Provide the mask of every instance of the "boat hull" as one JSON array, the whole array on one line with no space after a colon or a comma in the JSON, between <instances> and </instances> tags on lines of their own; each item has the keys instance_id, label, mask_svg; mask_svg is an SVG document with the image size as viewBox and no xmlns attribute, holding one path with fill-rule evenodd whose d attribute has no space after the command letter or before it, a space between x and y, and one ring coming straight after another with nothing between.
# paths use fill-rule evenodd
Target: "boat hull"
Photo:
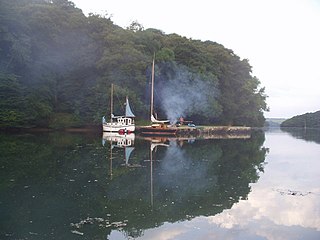
<instances>
[{"instance_id":1,"label":"boat hull","mask_svg":"<svg viewBox=\"0 0 320 240\"><path fill-rule=\"evenodd\" d=\"M123 132L125 133L130 132L134 132L135 130L135 125L122 125L106 123L104 124L103 125L103 131L106 132Z\"/></svg>"},{"instance_id":2,"label":"boat hull","mask_svg":"<svg viewBox=\"0 0 320 240\"><path fill-rule=\"evenodd\" d=\"M150 136L172 136L176 135L177 130L176 128L166 127L165 128L161 127L143 127L140 129L141 135Z\"/></svg>"}]
</instances>

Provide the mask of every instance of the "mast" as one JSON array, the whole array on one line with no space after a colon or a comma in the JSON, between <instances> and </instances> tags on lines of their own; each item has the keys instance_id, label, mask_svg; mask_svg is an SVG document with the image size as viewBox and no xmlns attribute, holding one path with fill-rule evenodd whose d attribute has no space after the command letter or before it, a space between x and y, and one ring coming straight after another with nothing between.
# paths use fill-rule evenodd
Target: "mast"
<instances>
[{"instance_id":1,"label":"mast","mask_svg":"<svg viewBox=\"0 0 320 240\"><path fill-rule=\"evenodd\" d=\"M155 53L154 56L152 65L152 69L151 86L151 94L150 107L150 117L151 123L159 123L163 124L169 122L169 120L157 120L155 116L153 115L154 111L154 88L155 72Z\"/></svg>"},{"instance_id":2,"label":"mast","mask_svg":"<svg viewBox=\"0 0 320 240\"><path fill-rule=\"evenodd\" d=\"M114 87L112 83L111 86L111 95L110 99L111 97L110 102L110 121L112 124L113 110L113 89Z\"/></svg>"},{"instance_id":3,"label":"mast","mask_svg":"<svg viewBox=\"0 0 320 240\"><path fill-rule=\"evenodd\" d=\"M155 65L155 54L154 56L152 66L152 70L151 85L151 93L150 108L150 119L153 114L154 94L154 79L155 69L154 71Z\"/></svg>"}]
</instances>

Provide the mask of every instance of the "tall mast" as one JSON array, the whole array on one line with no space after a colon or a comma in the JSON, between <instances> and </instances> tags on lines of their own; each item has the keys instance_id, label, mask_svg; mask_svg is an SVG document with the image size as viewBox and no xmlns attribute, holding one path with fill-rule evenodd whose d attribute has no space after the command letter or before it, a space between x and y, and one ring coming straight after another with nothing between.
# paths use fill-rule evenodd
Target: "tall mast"
<instances>
[{"instance_id":1,"label":"tall mast","mask_svg":"<svg viewBox=\"0 0 320 240\"><path fill-rule=\"evenodd\" d=\"M153 114L153 109L154 93L154 79L155 69L154 71L155 65L155 54L154 56L152 66L152 71L151 86L151 94L150 109L150 118Z\"/></svg>"},{"instance_id":2,"label":"tall mast","mask_svg":"<svg viewBox=\"0 0 320 240\"><path fill-rule=\"evenodd\" d=\"M113 110L113 89L114 87L112 83L111 85L111 92L110 107L110 120L112 124Z\"/></svg>"}]
</instances>

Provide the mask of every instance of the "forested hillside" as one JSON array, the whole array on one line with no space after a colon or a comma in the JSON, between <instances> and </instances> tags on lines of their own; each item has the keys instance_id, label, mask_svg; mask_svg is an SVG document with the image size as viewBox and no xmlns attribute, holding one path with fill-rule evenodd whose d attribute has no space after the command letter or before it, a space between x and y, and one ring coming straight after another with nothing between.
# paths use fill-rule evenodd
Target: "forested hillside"
<instances>
[{"instance_id":1,"label":"forested hillside","mask_svg":"<svg viewBox=\"0 0 320 240\"><path fill-rule=\"evenodd\" d=\"M281 123L281 127L300 127L305 128L303 127L310 128L320 128L320 111L316 111L318 112L310 113L306 113L302 115L295 116Z\"/></svg>"},{"instance_id":2,"label":"forested hillside","mask_svg":"<svg viewBox=\"0 0 320 240\"><path fill-rule=\"evenodd\" d=\"M267 110L265 91L258 79L251 74L251 67L247 59L242 59L232 51L215 42L194 40L174 34L166 34L156 29L146 29L135 21L126 29L116 26L108 16L93 15L85 16L72 2L65 0L0 0L0 127L64 127L100 124L102 116L110 113L110 84L115 83L115 108L120 115L125 96L129 96L130 102L138 120L147 118L149 109L149 87L152 59L156 55L156 67L155 106L160 116L172 118L183 116L200 124L228 124L254 126L262 126L264 122L263 111Z\"/></svg>"}]
</instances>

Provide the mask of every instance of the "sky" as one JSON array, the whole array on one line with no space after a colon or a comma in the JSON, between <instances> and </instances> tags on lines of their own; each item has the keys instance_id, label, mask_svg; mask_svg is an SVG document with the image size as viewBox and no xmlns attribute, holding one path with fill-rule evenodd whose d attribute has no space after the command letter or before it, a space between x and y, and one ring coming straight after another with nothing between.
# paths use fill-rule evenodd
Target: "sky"
<instances>
[{"instance_id":1,"label":"sky","mask_svg":"<svg viewBox=\"0 0 320 240\"><path fill-rule=\"evenodd\" d=\"M217 42L230 49L242 59L248 59L252 69L252 74L260 80L262 87L266 87L267 101L270 111L265 113L266 118L289 118L293 116L320 110L320 0L188 0L163 0L159 1L141 0L70 0L86 14L90 13L107 14L115 24L125 28L133 21L138 21L145 29L152 28L161 30L166 34L175 33L196 40Z\"/></svg>"}]
</instances>

